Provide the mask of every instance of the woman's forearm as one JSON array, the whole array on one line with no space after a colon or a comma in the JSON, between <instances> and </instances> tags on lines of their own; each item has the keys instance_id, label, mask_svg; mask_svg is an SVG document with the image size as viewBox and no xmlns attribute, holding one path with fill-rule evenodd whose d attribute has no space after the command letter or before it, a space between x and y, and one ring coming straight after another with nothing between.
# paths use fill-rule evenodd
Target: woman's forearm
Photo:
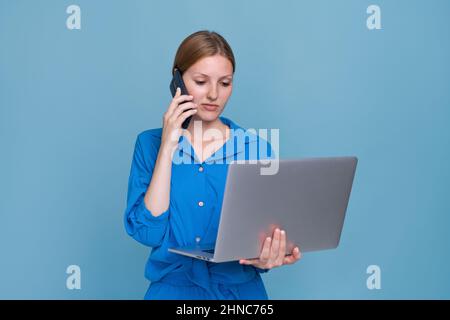
<instances>
[{"instance_id":1,"label":"woman's forearm","mask_svg":"<svg viewBox=\"0 0 450 320\"><path fill-rule=\"evenodd\" d=\"M170 199L170 186L171 178L172 156L173 152L162 146L159 150L151 181L145 195L144 200L146 207L155 217L160 215L166 211L169 207Z\"/></svg>"}]
</instances>

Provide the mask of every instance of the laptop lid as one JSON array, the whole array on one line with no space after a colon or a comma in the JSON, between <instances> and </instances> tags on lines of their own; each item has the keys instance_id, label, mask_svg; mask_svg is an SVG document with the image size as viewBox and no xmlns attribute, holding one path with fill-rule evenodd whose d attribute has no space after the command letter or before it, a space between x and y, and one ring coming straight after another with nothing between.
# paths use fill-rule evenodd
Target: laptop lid
<instances>
[{"instance_id":1,"label":"laptop lid","mask_svg":"<svg viewBox=\"0 0 450 320\"><path fill-rule=\"evenodd\" d=\"M230 163L228 171L220 221L214 255L214 262L221 262L259 257L264 239L268 236L272 236L274 228L278 227L286 231L287 239L286 254L291 253L293 248L298 245L303 252L336 248L339 243L354 177L357 161L357 157L325 157L321 158L287 159L278 159L278 170L276 174L266 175L260 173L268 165L260 162L254 163L235 161Z\"/></svg>"}]
</instances>

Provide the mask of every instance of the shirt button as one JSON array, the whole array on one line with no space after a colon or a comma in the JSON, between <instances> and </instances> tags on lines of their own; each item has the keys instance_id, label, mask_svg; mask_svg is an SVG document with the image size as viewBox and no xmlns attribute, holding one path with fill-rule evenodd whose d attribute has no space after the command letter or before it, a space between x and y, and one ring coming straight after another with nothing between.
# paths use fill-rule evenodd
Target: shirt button
<instances>
[{"instance_id":1,"label":"shirt button","mask_svg":"<svg viewBox=\"0 0 450 320\"><path fill-rule=\"evenodd\" d=\"M204 206L204 202L203 201L199 201L198 204L201 208L202 207Z\"/></svg>"},{"instance_id":2,"label":"shirt button","mask_svg":"<svg viewBox=\"0 0 450 320\"><path fill-rule=\"evenodd\" d=\"M199 172L203 172L204 169L201 165L199 168Z\"/></svg>"},{"instance_id":3,"label":"shirt button","mask_svg":"<svg viewBox=\"0 0 450 320\"><path fill-rule=\"evenodd\" d=\"M196 243L198 243L202 240L201 239L198 235L195 239Z\"/></svg>"}]
</instances>

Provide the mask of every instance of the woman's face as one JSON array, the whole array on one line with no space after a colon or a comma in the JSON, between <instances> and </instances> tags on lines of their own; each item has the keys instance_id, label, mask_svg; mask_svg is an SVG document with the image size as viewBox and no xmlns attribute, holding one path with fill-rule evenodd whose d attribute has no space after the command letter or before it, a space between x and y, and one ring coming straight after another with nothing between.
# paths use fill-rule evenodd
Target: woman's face
<instances>
[{"instance_id":1,"label":"woman's face","mask_svg":"<svg viewBox=\"0 0 450 320\"><path fill-rule=\"evenodd\" d=\"M213 121L217 119L222 112L232 92L233 68L231 62L226 58L220 55L214 55L199 60L183 73L183 80L186 86L187 91L193 96L193 102L198 104L198 110L193 119L200 119L204 121ZM210 107L206 105L214 105Z\"/></svg>"}]
</instances>

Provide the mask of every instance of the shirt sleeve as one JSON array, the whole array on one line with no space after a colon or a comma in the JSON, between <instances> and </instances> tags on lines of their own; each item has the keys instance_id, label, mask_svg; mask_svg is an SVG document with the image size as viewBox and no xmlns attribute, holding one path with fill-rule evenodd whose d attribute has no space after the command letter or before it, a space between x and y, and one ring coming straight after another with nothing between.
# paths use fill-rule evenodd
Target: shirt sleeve
<instances>
[{"instance_id":1,"label":"shirt sleeve","mask_svg":"<svg viewBox=\"0 0 450 320\"><path fill-rule=\"evenodd\" d=\"M169 209L164 212L160 215L156 217L148 210L144 202L144 197L151 179L157 156L149 152L145 152L145 157L150 157L150 161L145 162L144 154L139 137L138 135L135 145L128 184L127 203L124 220L126 232L137 241L147 246L154 247L160 246L168 227Z\"/></svg>"}]
</instances>

